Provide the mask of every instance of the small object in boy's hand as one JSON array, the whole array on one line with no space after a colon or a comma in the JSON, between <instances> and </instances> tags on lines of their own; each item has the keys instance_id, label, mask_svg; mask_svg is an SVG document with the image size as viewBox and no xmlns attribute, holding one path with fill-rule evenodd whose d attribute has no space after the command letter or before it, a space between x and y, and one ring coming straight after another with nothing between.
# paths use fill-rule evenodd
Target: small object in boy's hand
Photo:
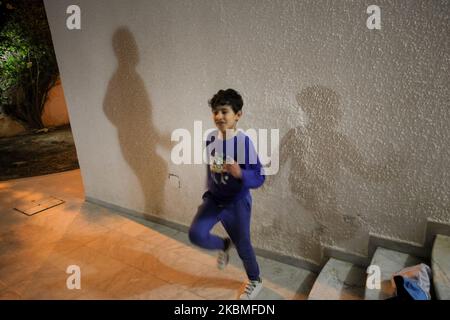
<instances>
[{"instance_id":1,"label":"small object in boy's hand","mask_svg":"<svg viewBox=\"0 0 450 320\"><path fill-rule=\"evenodd\" d=\"M211 165L211 171L217 173L222 173L224 170L224 162L222 157L221 156L217 156L213 161Z\"/></svg>"},{"instance_id":2,"label":"small object in boy's hand","mask_svg":"<svg viewBox=\"0 0 450 320\"><path fill-rule=\"evenodd\" d=\"M233 158L229 156L226 156L226 158L225 163L228 164L234 164L234 162L235 162Z\"/></svg>"}]
</instances>

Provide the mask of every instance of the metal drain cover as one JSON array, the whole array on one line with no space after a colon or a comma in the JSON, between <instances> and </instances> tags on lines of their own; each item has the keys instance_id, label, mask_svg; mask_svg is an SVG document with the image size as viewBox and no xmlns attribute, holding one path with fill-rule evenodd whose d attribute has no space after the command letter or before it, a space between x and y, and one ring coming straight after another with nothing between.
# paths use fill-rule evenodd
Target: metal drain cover
<instances>
[{"instance_id":1,"label":"metal drain cover","mask_svg":"<svg viewBox=\"0 0 450 320\"><path fill-rule=\"evenodd\" d=\"M43 198L37 201L30 201L30 203L29 203L15 207L14 209L27 215L30 216L42 211L43 211L61 204L65 202L64 201L51 196L45 198Z\"/></svg>"}]
</instances>

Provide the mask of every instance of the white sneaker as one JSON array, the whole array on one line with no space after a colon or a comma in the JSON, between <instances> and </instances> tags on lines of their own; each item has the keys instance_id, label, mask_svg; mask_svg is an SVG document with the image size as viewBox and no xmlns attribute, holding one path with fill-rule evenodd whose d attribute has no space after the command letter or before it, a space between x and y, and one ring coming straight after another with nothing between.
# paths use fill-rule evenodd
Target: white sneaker
<instances>
[{"instance_id":1,"label":"white sneaker","mask_svg":"<svg viewBox=\"0 0 450 320\"><path fill-rule=\"evenodd\" d=\"M217 268L221 270L222 270L226 267L229 262L229 251L231 247L231 240L227 238L226 240L225 238L227 248L224 250L219 251L218 257L217 260Z\"/></svg>"},{"instance_id":2,"label":"white sneaker","mask_svg":"<svg viewBox=\"0 0 450 320\"><path fill-rule=\"evenodd\" d=\"M259 294L263 287L262 280L260 279L258 280L249 280L245 287L244 292L240 295L239 299L242 300L254 300L258 294Z\"/></svg>"}]
</instances>

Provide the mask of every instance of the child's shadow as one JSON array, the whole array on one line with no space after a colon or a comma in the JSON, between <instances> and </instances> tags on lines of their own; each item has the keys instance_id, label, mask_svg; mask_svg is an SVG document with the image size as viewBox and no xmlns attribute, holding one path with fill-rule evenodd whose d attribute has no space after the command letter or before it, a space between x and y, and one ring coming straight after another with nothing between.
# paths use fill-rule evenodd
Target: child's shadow
<instances>
[{"instance_id":1,"label":"child's shadow","mask_svg":"<svg viewBox=\"0 0 450 320\"><path fill-rule=\"evenodd\" d=\"M154 215L160 215L164 212L163 208L164 200L164 188L168 173L167 163L156 151L158 145L170 149L170 136L165 137L160 134L153 124L152 113L152 106L143 81L135 69L139 59L138 47L132 33L125 27L121 27L113 34L112 45L119 64L117 69L109 82L103 104L103 109L106 116L116 127L122 153L139 180L145 199L145 212ZM127 181L122 181L123 192L128 192Z\"/></svg>"},{"instance_id":2,"label":"child's shadow","mask_svg":"<svg viewBox=\"0 0 450 320\"><path fill-rule=\"evenodd\" d=\"M316 85L305 89L297 97L298 104L307 115L308 120L305 128L299 127L290 129L280 142L280 164L285 164L290 158L289 181L291 192L299 203L306 209L312 212L315 223L313 238L323 243L330 243L334 241L342 244L345 240L350 240L359 234L361 236L367 233L360 213L343 212L338 205L337 196L337 181L342 167L370 182L381 183L386 182L397 176L400 170L400 160L397 154L391 153L386 164L373 165L366 162L359 151L347 136L338 131L338 125L342 115L339 96L331 89Z\"/></svg>"}]
</instances>

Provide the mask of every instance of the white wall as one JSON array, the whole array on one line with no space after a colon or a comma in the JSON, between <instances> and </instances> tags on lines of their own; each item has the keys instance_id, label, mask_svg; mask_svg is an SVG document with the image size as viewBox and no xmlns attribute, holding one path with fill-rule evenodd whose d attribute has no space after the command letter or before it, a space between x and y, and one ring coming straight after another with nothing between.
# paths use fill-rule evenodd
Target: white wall
<instances>
[{"instance_id":1,"label":"white wall","mask_svg":"<svg viewBox=\"0 0 450 320\"><path fill-rule=\"evenodd\" d=\"M81 7L81 30L67 30L66 25L66 9L73 1L45 0L87 196L126 208L154 215L189 226L204 191L204 167L200 165L175 166L170 160L170 133L177 128L193 130L194 120L202 120L206 128L212 126L207 101L218 89L231 87L240 91L244 98L243 128L280 128L283 161L279 174L268 178L265 187L255 191L252 227L254 246L279 253L318 261L321 243L365 254L369 232L413 242L421 242L427 217L450 222L450 157L448 143L450 136L450 39L450 3L446 1L375 1L382 8L382 30L367 30L367 8L373 1L214 0L152 1L145 0L125 1L115 0L75 1ZM180 183L168 180L169 173L177 175Z\"/></svg>"}]
</instances>

